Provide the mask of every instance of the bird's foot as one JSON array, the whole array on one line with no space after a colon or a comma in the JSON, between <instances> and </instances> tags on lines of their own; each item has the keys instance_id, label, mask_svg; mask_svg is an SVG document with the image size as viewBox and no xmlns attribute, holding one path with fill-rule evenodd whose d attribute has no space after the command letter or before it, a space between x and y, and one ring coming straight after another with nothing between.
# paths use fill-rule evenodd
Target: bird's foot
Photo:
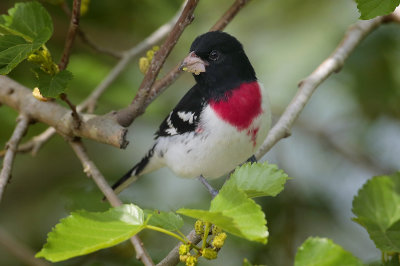
<instances>
[{"instance_id":1,"label":"bird's foot","mask_svg":"<svg viewBox=\"0 0 400 266\"><path fill-rule=\"evenodd\" d=\"M201 174L198 178L200 181L206 188L211 195L213 199L217 194L218 196L219 191L213 188L208 182Z\"/></svg>"}]
</instances>

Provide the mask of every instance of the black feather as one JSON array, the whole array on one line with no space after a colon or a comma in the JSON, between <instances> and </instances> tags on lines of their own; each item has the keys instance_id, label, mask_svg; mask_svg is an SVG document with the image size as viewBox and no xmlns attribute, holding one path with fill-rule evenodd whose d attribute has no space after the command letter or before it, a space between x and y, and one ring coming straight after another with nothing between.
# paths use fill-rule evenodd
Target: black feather
<instances>
[{"instance_id":1,"label":"black feather","mask_svg":"<svg viewBox=\"0 0 400 266\"><path fill-rule=\"evenodd\" d=\"M238 87L244 82L251 82L257 80L254 69L244 51L241 43L234 37L224 32L215 31L213 32L208 32L197 37L191 46L190 51L195 53L199 57L208 64L205 72L203 72L198 75L193 74L196 81L202 88L207 98L211 98L215 100L222 100L226 97L226 93ZM215 51L219 52L219 57L213 60L210 55Z\"/></svg>"},{"instance_id":2,"label":"black feather","mask_svg":"<svg viewBox=\"0 0 400 266\"><path fill-rule=\"evenodd\" d=\"M197 127L200 117L201 112L203 108L206 103L206 100L201 89L197 84L187 92L177 105L168 116L164 119L155 135L156 135L156 138L163 136L168 136L181 134L189 132L193 132ZM192 113L193 115L193 121L185 121L179 116L179 112ZM173 131L176 131L173 135Z\"/></svg>"},{"instance_id":3,"label":"black feather","mask_svg":"<svg viewBox=\"0 0 400 266\"><path fill-rule=\"evenodd\" d=\"M143 170L149 162L150 158L153 156L154 152L154 145L142 159L139 163L138 163L132 168L115 183L113 184L112 189L114 190L117 188L132 176L136 176L140 175Z\"/></svg>"}]
</instances>

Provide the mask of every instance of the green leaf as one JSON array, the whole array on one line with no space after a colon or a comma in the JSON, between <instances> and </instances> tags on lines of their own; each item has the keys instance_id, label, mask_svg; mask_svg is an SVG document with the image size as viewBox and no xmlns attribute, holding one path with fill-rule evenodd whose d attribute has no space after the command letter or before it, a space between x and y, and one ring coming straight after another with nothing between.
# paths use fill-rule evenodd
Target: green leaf
<instances>
[{"instance_id":1,"label":"green leaf","mask_svg":"<svg viewBox=\"0 0 400 266\"><path fill-rule=\"evenodd\" d=\"M211 202L210 210L179 209L177 213L209 222L218 226L227 232L246 239L259 242L266 244L268 235L266 224L265 216L261 209L262 208L251 199L247 197L244 191L238 189L236 185L232 183L226 183L215 198Z\"/></svg>"},{"instance_id":2,"label":"green leaf","mask_svg":"<svg viewBox=\"0 0 400 266\"><path fill-rule=\"evenodd\" d=\"M44 8L38 2L28 2L24 3L18 3L12 8L8 10L9 15L4 15L0 16L0 74L7 74L21 62L25 59L32 53L37 50L48 41L52 34L53 30L53 24L50 16Z\"/></svg>"},{"instance_id":3,"label":"green leaf","mask_svg":"<svg viewBox=\"0 0 400 266\"><path fill-rule=\"evenodd\" d=\"M359 190L358 194L353 201L353 212L357 217L353 219L368 231L370 237L378 248L385 252L400 252L400 172L399 172L391 176L379 176L371 179Z\"/></svg>"},{"instance_id":4,"label":"green leaf","mask_svg":"<svg viewBox=\"0 0 400 266\"><path fill-rule=\"evenodd\" d=\"M336 265L345 266L360 266L364 265L359 259L355 257L349 252L345 250L340 246L336 244L331 240L326 238L308 238L299 248L297 253L295 257L295 266L338 266Z\"/></svg>"},{"instance_id":5,"label":"green leaf","mask_svg":"<svg viewBox=\"0 0 400 266\"><path fill-rule=\"evenodd\" d=\"M24 38L18 36L8 35L0 36L0 74L3 75L7 74L21 62L28 57L31 53L39 48L42 44L37 42L31 43L27 42Z\"/></svg>"},{"instance_id":6,"label":"green leaf","mask_svg":"<svg viewBox=\"0 0 400 266\"><path fill-rule=\"evenodd\" d=\"M39 69L35 73L37 77L38 81L38 87L41 93L44 97L56 97L61 93L63 93L66 89L70 80L73 78L72 73L66 70L61 71L53 76L46 73Z\"/></svg>"},{"instance_id":7,"label":"green leaf","mask_svg":"<svg viewBox=\"0 0 400 266\"><path fill-rule=\"evenodd\" d=\"M36 257L42 257L53 262L65 260L69 258L86 254L115 245L128 239L143 229L144 218L143 211L137 206L130 204L111 209L105 212L92 212L80 211L71 213L69 217L62 219L48 235L47 243L44 246L41 251L36 254Z\"/></svg>"},{"instance_id":8,"label":"green leaf","mask_svg":"<svg viewBox=\"0 0 400 266\"><path fill-rule=\"evenodd\" d=\"M237 167L235 171L231 176L228 182L232 182L236 184L238 188L244 190L248 197L275 196L283 190L285 184L289 177L284 171L279 169L276 165L266 163L247 163L239 167Z\"/></svg>"},{"instance_id":9,"label":"green leaf","mask_svg":"<svg viewBox=\"0 0 400 266\"><path fill-rule=\"evenodd\" d=\"M45 43L51 36L53 31L53 24L51 18L49 14L43 6L37 2L33 1L33 2L18 3L12 8L8 10L8 15L4 15L0 16L0 32L15 35L22 37L28 41L33 42L38 39L42 39Z\"/></svg>"},{"instance_id":10,"label":"green leaf","mask_svg":"<svg viewBox=\"0 0 400 266\"><path fill-rule=\"evenodd\" d=\"M400 4L400 0L356 0L358 9L361 14L360 19L365 19L363 20L371 19L378 16L385 15L386 15L394 11L396 7Z\"/></svg>"},{"instance_id":11,"label":"green leaf","mask_svg":"<svg viewBox=\"0 0 400 266\"><path fill-rule=\"evenodd\" d=\"M147 223L147 224L163 228L170 231L176 231L180 229L183 225L183 220L180 215L178 215L172 212L164 212L156 210L145 210L146 218L150 217Z\"/></svg>"}]
</instances>

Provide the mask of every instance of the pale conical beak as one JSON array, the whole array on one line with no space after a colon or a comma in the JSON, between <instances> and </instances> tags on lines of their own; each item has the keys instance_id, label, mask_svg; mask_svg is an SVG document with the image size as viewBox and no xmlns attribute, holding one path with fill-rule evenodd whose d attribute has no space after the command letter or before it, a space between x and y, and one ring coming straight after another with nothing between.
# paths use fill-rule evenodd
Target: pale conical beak
<instances>
[{"instance_id":1,"label":"pale conical beak","mask_svg":"<svg viewBox=\"0 0 400 266\"><path fill-rule=\"evenodd\" d=\"M205 68L208 64L208 63L204 61L195 54L195 52L191 52L183 61L180 67L181 70L186 71L192 73L196 74L194 75L198 75L201 73L206 71Z\"/></svg>"}]
</instances>

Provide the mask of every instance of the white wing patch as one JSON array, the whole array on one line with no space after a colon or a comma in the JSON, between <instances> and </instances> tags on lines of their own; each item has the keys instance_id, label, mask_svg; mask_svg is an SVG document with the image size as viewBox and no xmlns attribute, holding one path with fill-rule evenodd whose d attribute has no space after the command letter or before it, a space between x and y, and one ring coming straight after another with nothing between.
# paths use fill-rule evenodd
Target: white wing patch
<instances>
[{"instance_id":1,"label":"white wing patch","mask_svg":"<svg viewBox=\"0 0 400 266\"><path fill-rule=\"evenodd\" d=\"M192 112L188 112L180 111L176 113L184 122L188 122L189 124L193 124L194 120L195 119L198 117L194 115L196 114Z\"/></svg>"},{"instance_id":2,"label":"white wing patch","mask_svg":"<svg viewBox=\"0 0 400 266\"><path fill-rule=\"evenodd\" d=\"M177 130L173 125L171 119L172 112L171 112L168 117L167 119L167 123L169 127L169 128L165 130L165 132L171 135L175 135L179 133L178 132Z\"/></svg>"}]
</instances>

